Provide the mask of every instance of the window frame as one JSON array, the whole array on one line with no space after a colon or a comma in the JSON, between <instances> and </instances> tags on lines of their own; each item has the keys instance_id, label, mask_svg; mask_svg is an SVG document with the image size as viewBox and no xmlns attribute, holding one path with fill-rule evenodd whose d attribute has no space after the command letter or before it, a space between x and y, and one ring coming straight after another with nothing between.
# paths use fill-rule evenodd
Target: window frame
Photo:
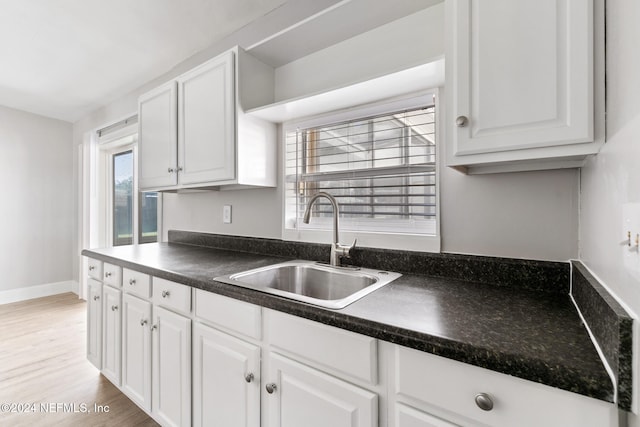
<instances>
[{"instance_id":1,"label":"window frame","mask_svg":"<svg viewBox=\"0 0 640 427\"><path fill-rule=\"evenodd\" d=\"M320 115L298 119L286 122L280 127L281 155L281 195L282 211L281 236L283 240L319 243L331 243L331 229L293 228L287 228L286 143L286 134L298 128L308 128L315 127L403 110L423 106L427 103L434 103L436 110L436 118L435 149L436 153L435 172L436 187L435 192L436 208L435 231L434 235L417 234L395 231L359 231L339 230L341 243L350 244L354 239L358 239L358 246L431 252L439 252L441 247L440 232L440 152L441 131L442 109L440 101L440 91L436 88L429 90L345 109L335 111ZM431 99L435 96L435 102Z\"/></svg>"},{"instance_id":2,"label":"window frame","mask_svg":"<svg viewBox=\"0 0 640 427\"><path fill-rule=\"evenodd\" d=\"M103 242L100 246L114 246L113 231L113 199L114 195L113 180L113 156L127 151L133 151L133 170L134 188L136 194L133 198L133 245L148 243L139 241L140 218L139 211L140 196L138 174L138 149L137 145L138 137L138 127L135 123L101 137L96 136L100 162L98 169L99 195L98 224L100 237L99 241ZM157 242L162 242L162 193L158 193L157 214Z\"/></svg>"}]
</instances>

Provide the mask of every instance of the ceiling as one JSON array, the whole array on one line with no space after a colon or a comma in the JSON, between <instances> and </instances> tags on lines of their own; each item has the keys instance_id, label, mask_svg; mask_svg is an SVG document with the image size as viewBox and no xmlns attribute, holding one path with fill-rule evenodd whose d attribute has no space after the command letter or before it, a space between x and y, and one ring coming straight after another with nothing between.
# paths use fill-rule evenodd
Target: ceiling
<instances>
[{"instance_id":1,"label":"ceiling","mask_svg":"<svg viewBox=\"0 0 640 427\"><path fill-rule=\"evenodd\" d=\"M286 0L30 0L0 0L0 105L72 122L163 74L184 60L283 4Z\"/></svg>"}]
</instances>

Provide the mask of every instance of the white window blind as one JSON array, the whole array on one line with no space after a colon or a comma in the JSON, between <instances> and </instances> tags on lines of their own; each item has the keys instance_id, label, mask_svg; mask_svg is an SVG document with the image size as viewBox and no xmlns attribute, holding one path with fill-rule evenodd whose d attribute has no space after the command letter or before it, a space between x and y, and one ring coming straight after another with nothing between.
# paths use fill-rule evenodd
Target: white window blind
<instances>
[{"instance_id":1,"label":"white window blind","mask_svg":"<svg viewBox=\"0 0 640 427\"><path fill-rule=\"evenodd\" d=\"M319 199L314 205L310 224L303 224L302 219L309 198L318 191L328 192L336 198L340 206L341 230L436 235L436 108L434 102L420 107L319 126L286 131L286 214L285 227L291 229L310 228L327 229L331 227L332 209L327 200Z\"/></svg>"}]
</instances>

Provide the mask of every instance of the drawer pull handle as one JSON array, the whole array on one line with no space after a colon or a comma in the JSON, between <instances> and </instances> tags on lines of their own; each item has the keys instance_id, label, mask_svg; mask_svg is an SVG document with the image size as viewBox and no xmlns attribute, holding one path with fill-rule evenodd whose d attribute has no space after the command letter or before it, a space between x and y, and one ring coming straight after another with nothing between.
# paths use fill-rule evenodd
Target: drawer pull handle
<instances>
[{"instance_id":1,"label":"drawer pull handle","mask_svg":"<svg viewBox=\"0 0 640 427\"><path fill-rule=\"evenodd\" d=\"M111 308L112 311L116 311L118 310L118 306L116 305L112 305Z\"/></svg>"},{"instance_id":2,"label":"drawer pull handle","mask_svg":"<svg viewBox=\"0 0 640 427\"><path fill-rule=\"evenodd\" d=\"M469 121L467 117L465 116L459 116L456 118L456 122L455 122L457 127L466 127Z\"/></svg>"},{"instance_id":3,"label":"drawer pull handle","mask_svg":"<svg viewBox=\"0 0 640 427\"><path fill-rule=\"evenodd\" d=\"M93 298L94 302L95 301L99 300L100 297L97 295L96 294Z\"/></svg>"},{"instance_id":4,"label":"drawer pull handle","mask_svg":"<svg viewBox=\"0 0 640 427\"><path fill-rule=\"evenodd\" d=\"M136 282L136 280L134 279L130 279L129 282L130 285L134 285Z\"/></svg>"},{"instance_id":5,"label":"drawer pull handle","mask_svg":"<svg viewBox=\"0 0 640 427\"><path fill-rule=\"evenodd\" d=\"M481 409L485 411L491 411L493 408L493 402L491 398L488 394L484 393L480 393L475 396L475 402L477 406Z\"/></svg>"},{"instance_id":6,"label":"drawer pull handle","mask_svg":"<svg viewBox=\"0 0 640 427\"><path fill-rule=\"evenodd\" d=\"M145 319L141 319L140 321L140 325L143 326L147 324L149 322Z\"/></svg>"},{"instance_id":7,"label":"drawer pull handle","mask_svg":"<svg viewBox=\"0 0 640 427\"><path fill-rule=\"evenodd\" d=\"M267 393L272 394L277 390L277 387L275 383L269 383L265 386Z\"/></svg>"},{"instance_id":8,"label":"drawer pull handle","mask_svg":"<svg viewBox=\"0 0 640 427\"><path fill-rule=\"evenodd\" d=\"M162 291L162 297L165 298L169 297L170 296L170 292L168 291Z\"/></svg>"},{"instance_id":9,"label":"drawer pull handle","mask_svg":"<svg viewBox=\"0 0 640 427\"><path fill-rule=\"evenodd\" d=\"M254 379L254 374L252 373L250 373L245 376L245 380L247 383L251 383Z\"/></svg>"}]
</instances>

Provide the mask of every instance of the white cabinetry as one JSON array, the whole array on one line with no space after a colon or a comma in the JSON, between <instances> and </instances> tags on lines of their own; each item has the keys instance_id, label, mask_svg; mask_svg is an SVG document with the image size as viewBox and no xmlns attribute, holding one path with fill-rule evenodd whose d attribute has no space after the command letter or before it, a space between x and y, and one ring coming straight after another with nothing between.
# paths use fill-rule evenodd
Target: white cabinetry
<instances>
[{"instance_id":1,"label":"white cabinetry","mask_svg":"<svg viewBox=\"0 0 640 427\"><path fill-rule=\"evenodd\" d=\"M89 278L87 284L87 359L97 368L102 369L102 284L97 280Z\"/></svg>"},{"instance_id":2,"label":"white cabinetry","mask_svg":"<svg viewBox=\"0 0 640 427\"><path fill-rule=\"evenodd\" d=\"M129 294L125 293L123 300L122 335L122 390L139 406L148 412L151 410L151 303Z\"/></svg>"},{"instance_id":3,"label":"white cabinetry","mask_svg":"<svg viewBox=\"0 0 640 427\"><path fill-rule=\"evenodd\" d=\"M103 290L103 305L102 309L103 315L103 343L102 348L103 352L102 361L103 361L102 370L103 375L109 379L114 384L119 386L121 379L121 291L112 287L104 285Z\"/></svg>"},{"instance_id":4,"label":"white cabinetry","mask_svg":"<svg viewBox=\"0 0 640 427\"><path fill-rule=\"evenodd\" d=\"M447 104L446 125L447 165L479 173L486 172L580 166L586 155L597 152L602 142L604 112L603 33L603 2L599 0L524 2L504 0L447 0L447 17L446 80Z\"/></svg>"},{"instance_id":5,"label":"white cabinetry","mask_svg":"<svg viewBox=\"0 0 640 427\"><path fill-rule=\"evenodd\" d=\"M260 425L260 348L256 345L252 344L200 323L195 323L193 337L193 382L194 398L193 407L194 415L193 424L197 427L219 425L227 427L247 427Z\"/></svg>"},{"instance_id":6,"label":"white cabinetry","mask_svg":"<svg viewBox=\"0 0 640 427\"><path fill-rule=\"evenodd\" d=\"M140 186L141 190L153 190L170 191L193 188L236 188L240 186L276 186L276 130L274 124L245 115L243 110L272 101L273 69L246 54L241 48L236 47L183 74L176 79L141 96L139 100L139 166Z\"/></svg>"},{"instance_id":7,"label":"white cabinetry","mask_svg":"<svg viewBox=\"0 0 640 427\"><path fill-rule=\"evenodd\" d=\"M197 321L193 325L193 425L198 426L222 425L232 427L260 426L261 349L259 344L251 342L261 338L262 322L262 309L258 306L197 289L194 293L194 313Z\"/></svg>"},{"instance_id":8,"label":"white cabinetry","mask_svg":"<svg viewBox=\"0 0 640 427\"><path fill-rule=\"evenodd\" d=\"M171 187L177 185L177 166L178 162L177 153L177 84L174 80L141 96L139 100L139 141L138 145L139 167L139 185L140 189Z\"/></svg>"},{"instance_id":9,"label":"white cabinetry","mask_svg":"<svg viewBox=\"0 0 640 427\"><path fill-rule=\"evenodd\" d=\"M233 180L235 176L235 156L234 71L234 56L232 52L228 52L178 77L178 137L179 179L182 184L192 184Z\"/></svg>"},{"instance_id":10,"label":"white cabinetry","mask_svg":"<svg viewBox=\"0 0 640 427\"><path fill-rule=\"evenodd\" d=\"M612 426L617 425L617 408L612 404L491 371L401 346L393 346L390 369L393 374L389 382L393 386L392 397L392 427L403 427L415 425L437 426L448 425L444 420L450 421L451 425L509 427L513 426L526 427L565 427L569 426L592 427ZM490 401L492 407L480 407Z\"/></svg>"},{"instance_id":11,"label":"white cabinetry","mask_svg":"<svg viewBox=\"0 0 640 427\"><path fill-rule=\"evenodd\" d=\"M268 427L296 427L300 426L313 427L378 427L378 396L374 393L274 353L270 353L268 379L272 382L265 383L265 389L268 394L267 399L269 410Z\"/></svg>"},{"instance_id":12,"label":"white cabinetry","mask_svg":"<svg viewBox=\"0 0 640 427\"><path fill-rule=\"evenodd\" d=\"M125 270L125 284L130 283L124 298L123 329L123 376L122 389L131 399L148 412L160 423L167 426L189 426L191 422L191 320L188 316L191 309L190 288L167 280L156 278L151 279L146 275ZM136 295L150 295L155 303L146 299L141 299ZM176 313L170 310L177 311L186 315ZM152 282L152 288L147 287Z\"/></svg>"},{"instance_id":13,"label":"white cabinetry","mask_svg":"<svg viewBox=\"0 0 640 427\"><path fill-rule=\"evenodd\" d=\"M268 372L263 377L266 406L268 410L268 425L272 427L315 426L374 427L379 425L377 384L378 380L377 341L373 338L274 311L268 309L265 319L265 329L271 348L267 359Z\"/></svg>"},{"instance_id":14,"label":"white cabinetry","mask_svg":"<svg viewBox=\"0 0 640 427\"><path fill-rule=\"evenodd\" d=\"M158 421L164 426L189 426L191 422L191 319L174 313L161 307L154 306L153 310L152 363L152 409Z\"/></svg>"},{"instance_id":15,"label":"white cabinetry","mask_svg":"<svg viewBox=\"0 0 640 427\"><path fill-rule=\"evenodd\" d=\"M548 426L553 427L611 427L619 425L616 405L382 341L366 336L162 279L123 269L124 291L90 279L87 350L89 359L95 362L99 340L97 323L102 322L102 373L161 424L169 426L198 426L221 425L233 427L267 426L272 427L364 427L512 427ZM102 269L102 264L93 263L95 273ZM480 408L490 400L492 408Z\"/></svg>"}]
</instances>

